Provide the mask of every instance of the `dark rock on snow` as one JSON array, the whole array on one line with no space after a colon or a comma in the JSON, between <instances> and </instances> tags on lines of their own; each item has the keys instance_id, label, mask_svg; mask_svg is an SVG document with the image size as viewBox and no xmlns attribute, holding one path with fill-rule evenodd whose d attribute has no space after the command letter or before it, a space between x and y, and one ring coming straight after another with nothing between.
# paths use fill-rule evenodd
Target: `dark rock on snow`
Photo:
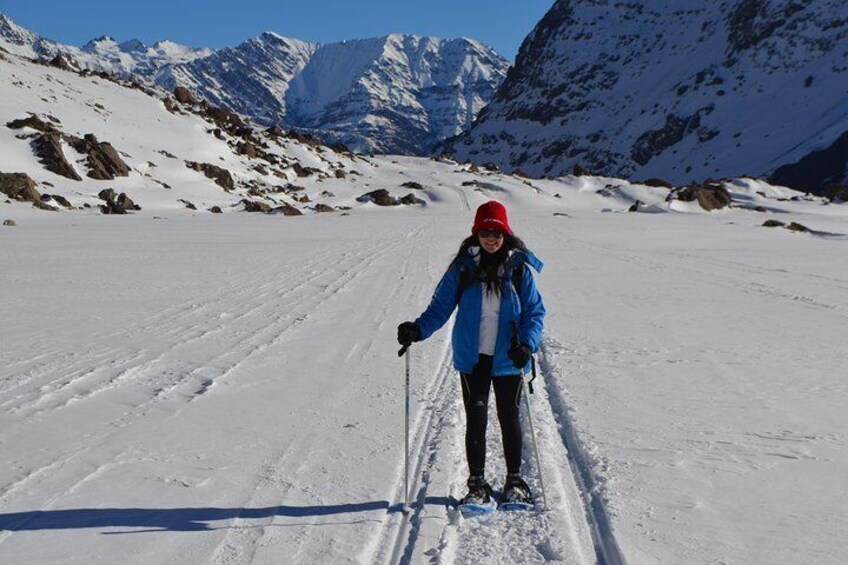
<instances>
[{"instance_id":1,"label":"dark rock on snow","mask_svg":"<svg viewBox=\"0 0 848 565\"><path fill-rule=\"evenodd\" d=\"M58 133L42 133L32 142L32 146L36 155L39 159L39 162L44 165L46 169L58 175L68 178L72 180L81 181L82 179L66 159L61 146L61 139Z\"/></svg>"},{"instance_id":2,"label":"dark rock on snow","mask_svg":"<svg viewBox=\"0 0 848 565\"><path fill-rule=\"evenodd\" d=\"M362 195L356 199L359 202L372 202L377 205L382 206L396 206L400 204L400 202L389 194L388 190L384 189L379 189Z\"/></svg>"},{"instance_id":3,"label":"dark rock on snow","mask_svg":"<svg viewBox=\"0 0 848 565\"><path fill-rule=\"evenodd\" d=\"M124 193L120 193L116 198L114 197L115 191L112 189L106 189L99 194L100 198L106 201L106 204L100 206L101 212L108 215L114 214L123 215L133 211L141 210L141 207L137 205Z\"/></svg>"},{"instance_id":4,"label":"dark rock on snow","mask_svg":"<svg viewBox=\"0 0 848 565\"><path fill-rule=\"evenodd\" d=\"M26 118L14 120L6 124L7 127L11 129L20 129L27 127L46 133L58 133L57 128L53 125L42 120L37 116L33 115Z\"/></svg>"},{"instance_id":5,"label":"dark rock on snow","mask_svg":"<svg viewBox=\"0 0 848 565\"><path fill-rule=\"evenodd\" d=\"M294 207L290 205L282 205L284 206L277 207L272 210L271 213L276 214L281 214L287 216L299 216L303 215L301 211Z\"/></svg>"},{"instance_id":6,"label":"dark rock on snow","mask_svg":"<svg viewBox=\"0 0 848 565\"><path fill-rule=\"evenodd\" d=\"M87 155L87 164L90 169L87 176L96 180L113 180L116 176L125 177L129 175L130 169L115 149L107 142L101 142L92 134L86 134L83 139L70 136L69 143L79 152Z\"/></svg>"},{"instance_id":7,"label":"dark rock on snow","mask_svg":"<svg viewBox=\"0 0 848 565\"><path fill-rule=\"evenodd\" d=\"M211 179L225 190L230 191L234 189L235 183L231 173L225 169L208 163L201 163L186 161L186 167L196 171L204 173L206 177Z\"/></svg>"},{"instance_id":8,"label":"dark rock on snow","mask_svg":"<svg viewBox=\"0 0 848 565\"><path fill-rule=\"evenodd\" d=\"M190 105L194 105L195 101L194 97L189 89L185 87L181 86L177 86L173 91L174 98L182 104Z\"/></svg>"},{"instance_id":9,"label":"dark rock on snow","mask_svg":"<svg viewBox=\"0 0 848 565\"><path fill-rule=\"evenodd\" d=\"M34 202L40 202L41 196L36 188L37 184L31 177L24 173L0 173L0 193L4 194L13 200L36 203Z\"/></svg>"},{"instance_id":10,"label":"dark rock on snow","mask_svg":"<svg viewBox=\"0 0 848 565\"><path fill-rule=\"evenodd\" d=\"M709 211L723 208L729 205L732 199L728 190L721 185L715 184L706 184L704 185L695 185L687 186L672 192L669 195L669 199L676 199L685 202L697 201L703 209Z\"/></svg>"}]
</instances>

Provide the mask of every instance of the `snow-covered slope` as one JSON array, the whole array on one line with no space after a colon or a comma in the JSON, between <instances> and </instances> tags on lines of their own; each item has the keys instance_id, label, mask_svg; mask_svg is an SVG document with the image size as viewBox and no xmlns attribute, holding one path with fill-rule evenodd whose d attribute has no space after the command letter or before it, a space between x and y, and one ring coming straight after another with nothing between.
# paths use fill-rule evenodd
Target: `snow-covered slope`
<instances>
[{"instance_id":1,"label":"snow-covered slope","mask_svg":"<svg viewBox=\"0 0 848 565\"><path fill-rule=\"evenodd\" d=\"M0 78L3 96L0 105L0 173L26 173L37 182L40 193L64 196L73 208L91 206L95 210L104 203L98 194L108 188L125 193L144 210L184 209L190 203L204 211L217 206L227 212L246 198L275 207L286 206L307 209L295 181L316 182L351 169L356 158L290 138L285 132L269 132L247 125L238 125L238 117L201 104L181 104L170 101L172 112L162 103L167 93L137 89L98 76L46 67L12 55L0 56ZM95 167L72 141L90 134L111 146L128 168L128 174L105 178L91 178ZM71 172L62 174L44 163L38 144L53 135ZM24 126L13 122L33 117L39 120Z\"/></svg>"},{"instance_id":2,"label":"snow-covered slope","mask_svg":"<svg viewBox=\"0 0 848 565\"><path fill-rule=\"evenodd\" d=\"M795 163L811 152L831 146L848 128L848 4L841 0L720 0L672 0L621 2L586 0L558 0L523 43L515 64L491 105L483 111L474 127L446 148L460 158L493 162L508 170L518 169L535 176L563 174L577 164L605 174L637 178L662 177L676 183L697 179L747 175L766 176L782 165ZM796 188L819 191L829 183L846 182L847 153L839 149L826 173L819 167L807 167L802 181L791 180Z\"/></svg>"},{"instance_id":3,"label":"snow-covered slope","mask_svg":"<svg viewBox=\"0 0 848 565\"><path fill-rule=\"evenodd\" d=\"M122 77L154 82L168 89L183 85L212 103L246 115L266 126L276 125L311 133L328 143L343 143L355 151L428 155L435 143L466 130L505 77L509 63L484 44L465 38L451 40L396 34L383 37L326 44L310 43L266 32L235 47L218 50L188 48L165 40L149 47L136 40L119 43L109 37L97 38L81 48L57 44L28 31L0 13L0 43L13 53L35 58L50 59L60 52L69 55L83 68L105 71Z\"/></svg>"}]
</instances>

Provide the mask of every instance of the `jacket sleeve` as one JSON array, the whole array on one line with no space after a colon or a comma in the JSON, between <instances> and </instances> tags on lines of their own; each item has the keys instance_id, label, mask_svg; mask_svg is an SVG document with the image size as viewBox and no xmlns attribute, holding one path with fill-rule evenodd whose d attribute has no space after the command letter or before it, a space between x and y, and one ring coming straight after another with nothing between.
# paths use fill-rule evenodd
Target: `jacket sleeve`
<instances>
[{"instance_id":1,"label":"jacket sleeve","mask_svg":"<svg viewBox=\"0 0 848 565\"><path fill-rule=\"evenodd\" d=\"M529 346L534 353L539 351L544 324L544 317L546 312L541 295L537 290L533 276L529 268L525 268L519 286L518 293L521 309L519 324L519 337L521 342Z\"/></svg>"},{"instance_id":2,"label":"jacket sleeve","mask_svg":"<svg viewBox=\"0 0 848 565\"><path fill-rule=\"evenodd\" d=\"M460 281L459 268L454 262L449 268L437 286L435 290L429 306L415 322L421 330L422 339L427 339L447 322L457 305L458 294Z\"/></svg>"}]
</instances>

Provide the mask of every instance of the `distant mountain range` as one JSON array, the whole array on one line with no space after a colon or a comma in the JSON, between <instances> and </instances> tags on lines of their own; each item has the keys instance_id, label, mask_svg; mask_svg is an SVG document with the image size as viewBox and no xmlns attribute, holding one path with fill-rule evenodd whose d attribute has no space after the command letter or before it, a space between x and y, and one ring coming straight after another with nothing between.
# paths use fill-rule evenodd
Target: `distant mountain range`
<instances>
[{"instance_id":1,"label":"distant mountain range","mask_svg":"<svg viewBox=\"0 0 848 565\"><path fill-rule=\"evenodd\" d=\"M591 0L558 0L522 44L515 64L490 105L484 109L471 129L441 147L461 159L494 163L508 171L519 169L531 176L555 176L568 173L578 164L594 172L628 178L664 177L677 184L703 178L754 175L796 188L820 193L831 183L846 183L848 162L848 3L843 0L663 0L614 2Z\"/></svg>"},{"instance_id":2,"label":"distant mountain range","mask_svg":"<svg viewBox=\"0 0 848 565\"><path fill-rule=\"evenodd\" d=\"M309 132L328 143L344 143L355 151L427 155L437 142L466 130L479 112L492 97L505 76L509 63L483 44L469 39L442 39L394 34L384 37L323 44L305 42L268 32L235 47L218 50L189 48L166 40L149 47L136 40L118 42L108 36L93 40L81 48L53 42L25 29L0 13L0 45L16 54L47 60L64 53L82 68L109 72L125 78L138 78L168 88L185 86L215 105L227 107L268 126L277 125Z\"/></svg>"},{"instance_id":3,"label":"distant mountain range","mask_svg":"<svg viewBox=\"0 0 848 565\"><path fill-rule=\"evenodd\" d=\"M355 151L423 155L449 153L458 158L536 177L564 175L578 167L599 174L632 179L663 178L675 184L748 175L819 195L848 180L848 2L841 0L672 0L613 2L607 0L557 0L523 43L513 67L486 46L468 39L445 40L405 35L319 44L290 39L268 32L234 47L218 50L194 49L163 41L149 47L137 41L119 43L105 36L78 49L49 42L0 15L0 47L43 60L64 52L84 67L149 81L167 89L184 85L212 103L251 117L258 123L305 131L328 143L343 143Z\"/></svg>"}]
</instances>

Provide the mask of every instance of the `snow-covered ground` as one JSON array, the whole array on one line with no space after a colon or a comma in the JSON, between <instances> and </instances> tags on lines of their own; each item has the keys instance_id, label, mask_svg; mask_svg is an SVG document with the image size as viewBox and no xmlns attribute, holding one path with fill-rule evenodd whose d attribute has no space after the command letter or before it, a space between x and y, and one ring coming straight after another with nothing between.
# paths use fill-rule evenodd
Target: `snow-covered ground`
<instances>
[{"instance_id":1,"label":"snow-covered ground","mask_svg":"<svg viewBox=\"0 0 848 565\"><path fill-rule=\"evenodd\" d=\"M323 214L275 192L258 197L296 204L307 214L299 218L238 212L244 185L229 193L157 151L223 164L242 182L268 178L212 135L198 116L174 116L148 95L58 71L5 60L0 71L20 83L0 107L2 124L34 111L58 117L69 134L94 133L126 153L131 176L113 181L70 181L43 170L16 133L0 125L0 172L24 171L76 205L96 204L99 189L114 186L144 206L129 216L101 216L95 209L46 212L0 198L0 220L14 218L18 226L0 228L0 563L479 563L596 563L596 544L631 563L844 563L848 554L846 400L843 360L848 299L848 208L746 179L729 182L737 208L707 213L690 204L664 201L668 190L591 177L533 181L420 158L351 158L287 141L274 151L329 173L340 166L360 174L295 177L291 167L280 168L310 199L352 209ZM396 325L419 314L471 223L475 206L493 197L508 205L513 227L547 264L538 281L549 311L537 390L531 399L548 499L545 514L497 515L485 522L461 520L449 508L464 486L463 417L447 328L411 350L412 513L403 513L403 361L396 356ZM424 204L386 208L356 201L359 194L379 188L416 195ZM488 472L498 487L505 472L493 417ZM766 218L807 225L813 234L760 226ZM525 469L534 489L540 486L528 440ZM54 89L26 100L19 94L37 86ZM646 213L622 213L638 197ZM230 213L211 215L205 208L217 203ZM200 210L187 210L179 198L194 200ZM174 186L165 190L143 172ZM412 180L424 188L398 189Z\"/></svg>"},{"instance_id":2,"label":"snow-covered ground","mask_svg":"<svg viewBox=\"0 0 848 565\"><path fill-rule=\"evenodd\" d=\"M0 561L41 563L182 563L385 562L393 558L421 562L594 562L592 544L562 441L572 424L594 469L620 548L628 563L841 563L846 555L846 388L842 361L848 292L847 239L759 228L763 214L751 212L619 214L549 205L554 199L529 190L503 192L516 229L548 264L538 280L550 313L541 360L544 383L532 398L550 501L546 527L537 516L497 516L487 523L460 522L445 506L463 487L462 417L446 329L412 351L413 492L418 504L407 521L399 511L403 466L403 363L396 357L395 326L419 313L471 221L471 209L490 195L467 189L455 201L446 187L442 202L422 209L386 210L364 207L348 216L316 215L294 218L241 214L114 217L40 212L0 231L0 302L4 316L0 362L0 445ZM814 215L802 209L788 216L825 232L848 232L844 206L819 207L833 216ZM491 477L500 482L503 469L496 434L491 436Z\"/></svg>"}]
</instances>

